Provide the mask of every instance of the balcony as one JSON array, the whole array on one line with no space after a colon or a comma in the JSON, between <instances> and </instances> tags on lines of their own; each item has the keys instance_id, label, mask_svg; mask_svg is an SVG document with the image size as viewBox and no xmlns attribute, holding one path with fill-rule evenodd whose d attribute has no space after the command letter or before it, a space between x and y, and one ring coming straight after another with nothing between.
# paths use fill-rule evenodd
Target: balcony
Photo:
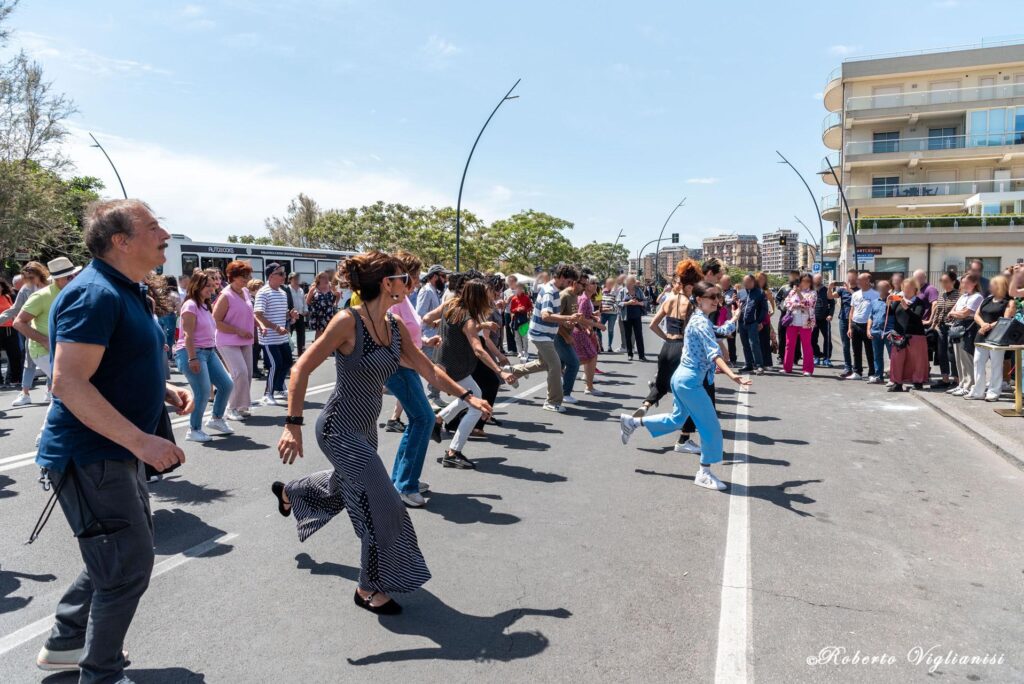
<instances>
[{"instance_id":1,"label":"balcony","mask_svg":"<svg viewBox=\"0 0 1024 684\"><path fill-rule=\"evenodd\" d=\"M837 112L831 112L824 118L822 126L822 139L824 144L831 149L836 150L841 149L842 141L842 115Z\"/></svg>"},{"instance_id":2,"label":"balcony","mask_svg":"<svg viewBox=\"0 0 1024 684\"><path fill-rule=\"evenodd\" d=\"M818 173L824 183L833 186L837 186L836 178L832 174L829 167L829 162L840 180L842 179L842 170L838 154L830 154L825 157L821 161L820 169Z\"/></svg>"},{"instance_id":3,"label":"balcony","mask_svg":"<svg viewBox=\"0 0 1024 684\"><path fill-rule=\"evenodd\" d=\"M862 233L876 233L880 231L915 232L962 231L966 232L1009 231L1024 231L1024 214L1002 214L1000 215L984 215L978 216L968 215L916 217L873 217L863 218L856 221L858 235Z\"/></svg>"},{"instance_id":4,"label":"balcony","mask_svg":"<svg viewBox=\"0 0 1024 684\"><path fill-rule=\"evenodd\" d=\"M820 198L819 203L819 208L822 220L833 221L839 220L840 215L840 201L838 193L827 195Z\"/></svg>"},{"instance_id":5,"label":"balcony","mask_svg":"<svg viewBox=\"0 0 1024 684\"><path fill-rule=\"evenodd\" d=\"M831 233L825 236L824 251L826 254L832 252L837 252L840 250L841 242L841 237L839 233Z\"/></svg>"},{"instance_id":6,"label":"balcony","mask_svg":"<svg viewBox=\"0 0 1024 684\"><path fill-rule=\"evenodd\" d=\"M842 82L842 66L837 66L829 75L823 93L823 102L826 109L831 112L838 112L842 106L842 97L843 93Z\"/></svg>"},{"instance_id":7,"label":"balcony","mask_svg":"<svg viewBox=\"0 0 1024 684\"><path fill-rule=\"evenodd\" d=\"M904 153L1009 146L1024 145L1024 130L1014 132L994 134L990 133L982 133L967 135L933 136L925 137L901 138L896 140L856 141L848 142L845 147L847 155L852 156L872 154Z\"/></svg>"},{"instance_id":8,"label":"balcony","mask_svg":"<svg viewBox=\"0 0 1024 684\"><path fill-rule=\"evenodd\" d=\"M905 184L884 184L849 186L844 189L847 201L905 198L921 198L946 197L959 195L968 196L980 193L992 193L1015 192L1024 190L1024 179L1000 179L996 180L981 180Z\"/></svg>"},{"instance_id":9,"label":"balcony","mask_svg":"<svg viewBox=\"0 0 1024 684\"><path fill-rule=\"evenodd\" d=\"M912 110L902 113L952 111L961 111L972 107L972 103L977 103L1024 98L1024 83L1005 83L1003 84L939 90L922 90L880 95L853 96L846 99L846 111L850 113L863 112L871 110Z\"/></svg>"}]
</instances>

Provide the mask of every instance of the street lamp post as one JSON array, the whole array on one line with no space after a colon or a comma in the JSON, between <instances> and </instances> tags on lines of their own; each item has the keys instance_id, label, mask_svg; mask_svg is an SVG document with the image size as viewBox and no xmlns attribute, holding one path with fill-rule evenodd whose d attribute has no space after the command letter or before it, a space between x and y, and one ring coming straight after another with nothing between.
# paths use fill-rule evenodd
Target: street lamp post
<instances>
[{"instance_id":1,"label":"street lamp post","mask_svg":"<svg viewBox=\"0 0 1024 684\"><path fill-rule=\"evenodd\" d=\"M456 270L460 270L461 240L461 201L464 184L469 165L476 147L484 131L491 120L502 104L506 101L519 98L516 96L512 96L511 93L520 83L521 79L517 79L515 83L498 103L485 122L474 142L466 161L459 188L457 203L456 226Z\"/></svg>"},{"instance_id":2,"label":"street lamp post","mask_svg":"<svg viewBox=\"0 0 1024 684\"><path fill-rule=\"evenodd\" d=\"M669 214L664 223L658 237L655 258L655 283L656 285L660 284L659 279L659 271L660 265L659 261L660 255L660 244L664 231L675 212L685 204L686 198L685 196L673 209Z\"/></svg>"},{"instance_id":3,"label":"street lamp post","mask_svg":"<svg viewBox=\"0 0 1024 684\"><path fill-rule=\"evenodd\" d=\"M819 222L820 240L819 244L823 247L824 243L824 237L823 222L821 216L821 212L819 208L813 192L800 172L778 151L775 151L783 161L778 163L784 163L790 167L793 171L798 176L805 186L812 200L815 212ZM821 262L823 271L823 252L819 248L819 259Z\"/></svg>"},{"instance_id":4,"label":"street lamp post","mask_svg":"<svg viewBox=\"0 0 1024 684\"><path fill-rule=\"evenodd\" d=\"M854 262L855 266L859 271L859 257L857 247L857 242L855 224L853 224L853 216L850 210L844 193L842 184L835 171L828 157L826 155L825 160L828 165L831 174L835 180L848 218L850 230L850 234L853 240L854 250Z\"/></svg>"},{"instance_id":5,"label":"street lamp post","mask_svg":"<svg viewBox=\"0 0 1024 684\"><path fill-rule=\"evenodd\" d=\"M810 230L806 225L799 217L794 215L794 219L802 226L804 227L811 240L811 244L815 247L818 257L821 272L824 278L824 273L823 246L815 240Z\"/></svg>"},{"instance_id":6,"label":"street lamp post","mask_svg":"<svg viewBox=\"0 0 1024 684\"><path fill-rule=\"evenodd\" d=\"M92 147L99 148L106 158L113 170L118 180L121 187L124 199L128 199L128 197L122 180L116 167L109 156L106 151L91 132L88 134L94 143Z\"/></svg>"},{"instance_id":7,"label":"street lamp post","mask_svg":"<svg viewBox=\"0 0 1024 684\"><path fill-rule=\"evenodd\" d=\"M637 257L637 268L638 274L642 267L641 260L641 256L643 251L649 246L659 241L661 237L651 240L645 244L638 250ZM656 254L655 265L655 271L657 271L657 256Z\"/></svg>"},{"instance_id":8,"label":"street lamp post","mask_svg":"<svg viewBox=\"0 0 1024 684\"><path fill-rule=\"evenodd\" d=\"M613 250L612 248L613 255L614 259L614 251L622 237L625 237L624 231L621 228L618 235L613 245ZM628 269L628 263L627 265L627 271Z\"/></svg>"}]
</instances>

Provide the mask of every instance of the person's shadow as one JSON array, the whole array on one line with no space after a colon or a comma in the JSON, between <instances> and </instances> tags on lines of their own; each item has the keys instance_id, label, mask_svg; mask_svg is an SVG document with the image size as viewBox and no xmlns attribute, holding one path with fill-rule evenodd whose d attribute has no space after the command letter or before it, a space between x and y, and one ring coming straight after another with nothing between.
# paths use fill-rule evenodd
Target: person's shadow
<instances>
[{"instance_id":1,"label":"person's shadow","mask_svg":"<svg viewBox=\"0 0 1024 684\"><path fill-rule=\"evenodd\" d=\"M535 470L531 468L507 463L508 459L503 457L487 457L474 459L478 472L503 476L528 481L550 483L565 482L568 478L560 474Z\"/></svg>"},{"instance_id":2,"label":"person's shadow","mask_svg":"<svg viewBox=\"0 0 1024 684\"><path fill-rule=\"evenodd\" d=\"M507 610L490 617L469 615L447 605L429 591L421 589L402 600L403 614L395 616L377 616L382 627L395 634L425 637L434 642L436 646L390 651L347 660L350 664L361 666L383 663L441 659L483 662L492 661L508 662L537 655L548 647L549 641L540 631L506 631L522 617L533 615L567 619L573 614L565 608L547 609L519 608ZM322 563L314 561L307 553L300 553L295 558L299 569L309 570L312 574L334 576L356 581L359 574L358 568L330 562Z\"/></svg>"},{"instance_id":3,"label":"person's shadow","mask_svg":"<svg viewBox=\"0 0 1024 684\"><path fill-rule=\"evenodd\" d=\"M438 492L429 492L429 506L424 509L428 512L441 515L446 521L458 524L467 524L478 523L498 525L507 525L520 522L520 518L511 514L493 511L493 506L483 500L502 500L501 495L491 494L449 494Z\"/></svg>"},{"instance_id":4,"label":"person's shadow","mask_svg":"<svg viewBox=\"0 0 1024 684\"><path fill-rule=\"evenodd\" d=\"M793 512L802 517L816 517L812 514L792 507L794 503L805 504L814 504L816 500L800 492L789 492L788 490L809 484L824 482L820 478L809 480L793 480L784 482L778 485L756 485L738 486L723 480L728 487L725 492L731 495L762 499L782 508ZM666 473L636 468L635 472L646 475L652 475L692 481L694 476L671 473Z\"/></svg>"},{"instance_id":5,"label":"person's shadow","mask_svg":"<svg viewBox=\"0 0 1024 684\"><path fill-rule=\"evenodd\" d=\"M137 684L202 684L206 682L205 675L180 667L141 669L131 668L130 663L123 673ZM61 672L50 675L41 680L45 684L73 684L79 681L79 672Z\"/></svg>"},{"instance_id":6,"label":"person's shadow","mask_svg":"<svg viewBox=\"0 0 1024 684\"><path fill-rule=\"evenodd\" d=\"M32 574L0 569L0 614L17 611L29 604L35 597L18 597L8 596L20 588L23 580L30 580L36 582L51 582L57 579L54 574Z\"/></svg>"},{"instance_id":7,"label":"person's shadow","mask_svg":"<svg viewBox=\"0 0 1024 684\"><path fill-rule=\"evenodd\" d=\"M14 484L16 480L4 475L0 475L0 499L13 497L18 495L16 491L7 490L7 488Z\"/></svg>"},{"instance_id":8,"label":"person's shadow","mask_svg":"<svg viewBox=\"0 0 1024 684\"><path fill-rule=\"evenodd\" d=\"M231 491L190 482L176 475L172 475L156 482L149 483L150 494L164 501L171 501L184 504L206 504L232 496Z\"/></svg>"}]
</instances>

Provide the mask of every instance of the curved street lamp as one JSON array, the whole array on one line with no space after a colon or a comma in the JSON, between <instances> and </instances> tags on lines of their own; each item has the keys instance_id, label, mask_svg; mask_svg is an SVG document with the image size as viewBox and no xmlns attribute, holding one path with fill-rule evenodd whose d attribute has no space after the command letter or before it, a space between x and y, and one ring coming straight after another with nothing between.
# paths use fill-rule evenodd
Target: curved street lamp
<instances>
[{"instance_id":1,"label":"curved street lamp","mask_svg":"<svg viewBox=\"0 0 1024 684\"><path fill-rule=\"evenodd\" d=\"M685 196L673 209L669 214L664 223L658 237L655 258L655 276L654 280L656 285L660 284L659 277L659 271L660 265L659 261L660 253L660 244L664 231L675 212L685 204L686 198Z\"/></svg>"},{"instance_id":2,"label":"curved street lamp","mask_svg":"<svg viewBox=\"0 0 1024 684\"><path fill-rule=\"evenodd\" d=\"M106 158L113 170L118 180L121 187L124 199L129 199L118 171L116 167L109 156L106 151L91 132L88 134L94 143L91 147L99 148Z\"/></svg>"},{"instance_id":3,"label":"curved street lamp","mask_svg":"<svg viewBox=\"0 0 1024 684\"><path fill-rule=\"evenodd\" d=\"M778 151L775 151L782 160L780 163L784 163L790 167L803 183L808 192L811 197L815 212L819 222L820 240L819 244L824 246L824 236L823 223L820 210L816 199L813 192L800 172ZM822 265L822 270L824 270L823 263L823 251L819 248L819 260Z\"/></svg>"},{"instance_id":4,"label":"curved street lamp","mask_svg":"<svg viewBox=\"0 0 1024 684\"><path fill-rule=\"evenodd\" d=\"M849 222L850 234L853 240L854 252L854 266L859 270L859 264L855 224L853 222L853 215L850 211L843 189L843 186L826 154L825 160L828 165L831 174L835 180L844 206L846 210L847 217Z\"/></svg>"},{"instance_id":5,"label":"curved street lamp","mask_svg":"<svg viewBox=\"0 0 1024 684\"><path fill-rule=\"evenodd\" d=\"M477 145L484 131L491 120L502 104L506 101L519 98L516 96L512 96L511 94L521 81L521 77L515 83L498 103L485 122L475 140L467 158L460 183L457 202L456 227L456 254L455 267L457 272L460 268L461 240L461 200L463 192L463 187L470 162Z\"/></svg>"}]
</instances>

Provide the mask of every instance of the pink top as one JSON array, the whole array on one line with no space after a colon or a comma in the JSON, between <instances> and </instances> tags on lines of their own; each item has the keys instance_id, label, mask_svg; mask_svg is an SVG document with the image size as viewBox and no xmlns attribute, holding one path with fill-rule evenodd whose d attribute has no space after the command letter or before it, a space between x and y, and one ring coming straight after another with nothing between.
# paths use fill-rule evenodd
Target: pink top
<instances>
[{"instance_id":1,"label":"pink top","mask_svg":"<svg viewBox=\"0 0 1024 684\"><path fill-rule=\"evenodd\" d=\"M181 306L181 315L188 313L195 315L196 322L193 333L193 349L213 348L215 344L215 334L216 330L215 321L211 312L204 307L200 307L193 299L189 299ZM185 348L185 336L184 331L174 346L174 350L177 351Z\"/></svg>"},{"instance_id":2,"label":"pink top","mask_svg":"<svg viewBox=\"0 0 1024 684\"><path fill-rule=\"evenodd\" d=\"M254 331L255 327L255 321L250 294L246 288L242 288L241 294L236 294L230 286L223 290L221 294L228 301L228 308L224 318L224 322L241 330ZM227 333L217 329L216 334L216 342L219 347L252 345L254 341L252 337L244 338L232 333Z\"/></svg>"},{"instance_id":3,"label":"pink top","mask_svg":"<svg viewBox=\"0 0 1024 684\"><path fill-rule=\"evenodd\" d=\"M421 322L407 297L402 302L391 307L390 312L401 320L405 325L409 333L416 348L422 348L422 333Z\"/></svg>"}]
</instances>

